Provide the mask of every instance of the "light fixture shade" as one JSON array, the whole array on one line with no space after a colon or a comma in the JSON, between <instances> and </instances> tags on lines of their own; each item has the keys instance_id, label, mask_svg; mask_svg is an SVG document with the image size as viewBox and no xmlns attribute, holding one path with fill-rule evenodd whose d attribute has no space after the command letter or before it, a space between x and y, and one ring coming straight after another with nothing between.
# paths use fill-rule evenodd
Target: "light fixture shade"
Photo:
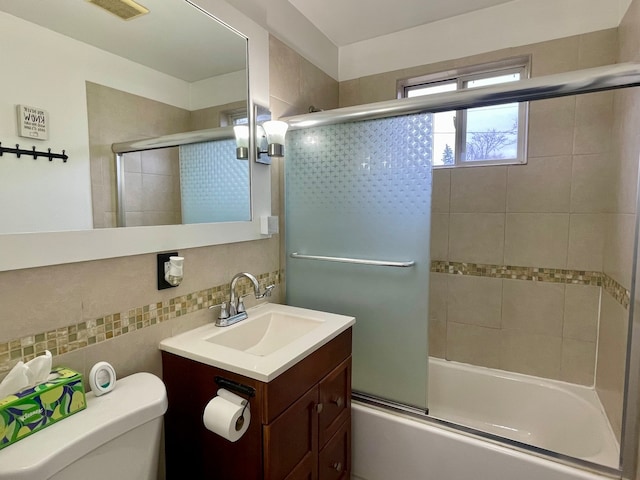
<instances>
[{"instance_id":1,"label":"light fixture shade","mask_svg":"<svg viewBox=\"0 0 640 480\"><path fill-rule=\"evenodd\" d=\"M246 125L237 125L233 127L236 140L237 147L242 148L242 147L247 148L249 147L249 127Z\"/></svg>"},{"instance_id":2,"label":"light fixture shade","mask_svg":"<svg viewBox=\"0 0 640 480\"><path fill-rule=\"evenodd\" d=\"M236 140L236 158L240 160L244 160L248 159L249 147L249 127L245 125L237 125L233 127Z\"/></svg>"},{"instance_id":3,"label":"light fixture shade","mask_svg":"<svg viewBox=\"0 0 640 480\"><path fill-rule=\"evenodd\" d=\"M284 145L286 132L288 128L288 123L281 121L267 121L262 124L266 133L268 144L275 144Z\"/></svg>"}]
</instances>

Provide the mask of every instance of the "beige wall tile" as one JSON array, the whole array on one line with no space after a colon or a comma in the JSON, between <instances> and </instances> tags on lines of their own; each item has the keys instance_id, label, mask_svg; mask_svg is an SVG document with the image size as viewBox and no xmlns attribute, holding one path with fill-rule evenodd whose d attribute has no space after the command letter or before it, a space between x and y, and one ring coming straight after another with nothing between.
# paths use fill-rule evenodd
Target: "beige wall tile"
<instances>
[{"instance_id":1,"label":"beige wall tile","mask_svg":"<svg viewBox=\"0 0 640 480\"><path fill-rule=\"evenodd\" d=\"M576 109L573 154L586 154L605 153L610 151L611 147L611 139L613 119L613 92L602 92L576 96Z\"/></svg>"},{"instance_id":2,"label":"beige wall tile","mask_svg":"<svg viewBox=\"0 0 640 480\"><path fill-rule=\"evenodd\" d=\"M447 304L448 300L447 295L448 289L447 274L438 273L430 272L429 297L429 321L440 322L447 322Z\"/></svg>"},{"instance_id":3,"label":"beige wall tile","mask_svg":"<svg viewBox=\"0 0 640 480\"><path fill-rule=\"evenodd\" d=\"M451 169L433 169L432 204L432 212L437 213L449 213L450 209L451 177Z\"/></svg>"},{"instance_id":4,"label":"beige wall tile","mask_svg":"<svg viewBox=\"0 0 640 480\"><path fill-rule=\"evenodd\" d=\"M594 383L596 348L596 342L587 342L568 338L564 338L562 346L562 362L560 379L569 382L588 386L592 386Z\"/></svg>"},{"instance_id":5,"label":"beige wall tile","mask_svg":"<svg viewBox=\"0 0 640 480\"><path fill-rule=\"evenodd\" d=\"M572 160L571 156L562 156L558 157L529 158L527 165L508 166L507 196L507 212L514 212L568 213L570 204Z\"/></svg>"},{"instance_id":6,"label":"beige wall tile","mask_svg":"<svg viewBox=\"0 0 640 480\"><path fill-rule=\"evenodd\" d=\"M429 356L440 358L446 358L446 343L447 323L442 321L433 321L429 320L429 338L428 342L429 350Z\"/></svg>"},{"instance_id":7,"label":"beige wall tile","mask_svg":"<svg viewBox=\"0 0 640 480\"><path fill-rule=\"evenodd\" d=\"M507 167L491 166L493 167L480 167L458 168L451 169L451 203L450 208L452 213L467 213L474 212L495 213L504 212L505 208Z\"/></svg>"},{"instance_id":8,"label":"beige wall tile","mask_svg":"<svg viewBox=\"0 0 640 480\"><path fill-rule=\"evenodd\" d=\"M503 287L502 316L502 328L512 329L530 333L556 337L562 337L563 314L565 295L565 285L549 283L515 280L504 280Z\"/></svg>"},{"instance_id":9,"label":"beige wall tile","mask_svg":"<svg viewBox=\"0 0 640 480\"><path fill-rule=\"evenodd\" d=\"M529 120L528 153L529 157L539 157L568 155L572 153L573 146L575 111L575 97L564 97L564 98L536 101L530 103Z\"/></svg>"},{"instance_id":10,"label":"beige wall tile","mask_svg":"<svg viewBox=\"0 0 640 480\"><path fill-rule=\"evenodd\" d=\"M509 213L506 217L506 227L504 263L508 265L548 267L565 268L567 263L568 240L569 234L569 214L561 214Z\"/></svg>"},{"instance_id":11,"label":"beige wall tile","mask_svg":"<svg viewBox=\"0 0 640 480\"><path fill-rule=\"evenodd\" d=\"M602 306L597 355L598 360L596 374L596 390L606 412L614 432L619 436L621 429L622 407L625 367L628 319L628 312L607 293L602 294Z\"/></svg>"},{"instance_id":12,"label":"beige wall tile","mask_svg":"<svg viewBox=\"0 0 640 480\"><path fill-rule=\"evenodd\" d=\"M452 322L447 322L447 359L455 361L493 368L499 368L500 364L500 330L496 329L456 323Z\"/></svg>"},{"instance_id":13,"label":"beige wall tile","mask_svg":"<svg viewBox=\"0 0 640 480\"><path fill-rule=\"evenodd\" d=\"M432 213L431 218L430 252L431 260L448 260L448 255L449 222L449 214Z\"/></svg>"},{"instance_id":14,"label":"beige wall tile","mask_svg":"<svg viewBox=\"0 0 640 480\"><path fill-rule=\"evenodd\" d=\"M578 65L578 57L580 36L569 37L538 43L530 46L533 57L532 64L532 76L536 77L556 73L576 70Z\"/></svg>"},{"instance_id":15,"label":"beige wall tile","mask_svg":"<svg viewBox=\"0 0 640 480\"><path fill-rule=\"evenodd\" d=\"M612 28L585 34L579 36L578 67L581 69L613 64L617 62L618 46L618 28Z\"/></svg>"},{"instance_id":16,"label":"beige wall tile","mask_svg":"<svg viewBox=\"0 0 640 480\"><path fill-rule=\"evenodd\" d=\"M605 239L605 231L606 219L605 214L571 214L570 218L568 255L567 268L581 270L602 271Z\"/></svg>"},{"instance_id":17,"label":"beige wall tile","mask_svg":"<svg viewBox=\"0 0 640 480\"><path fill-rule=\"evenodd\" d=\"M305 59L301 59L300 86L302 101L308 106L313 106L325 110L338 108L339 93L338 82L311 63Z\"/></svg>"},{"instance_id":18,"label":"beige wall tile","mask_svg":"<svg viewBox=\"0 0 640 480\"><path fill-rule=\"evenodd\" d=\"M480 263L501 264L503 260L504 242L505 214L486 213L472 214L457 213L451 214L449 230L449 260Z\"/></svg>"},{"instance_id":19,"label":"beige wall tile","mask_svg":"<svg viewBox=\"0 0 640 480\"><path fill-rule=\"evenodd\" d=\"M564 309L564 318L562 336L566 338L588 342L595 342L597 339L597 334L600 306L600 297L601 287L582 285L566 285Z\"/></svg>"},{"instance_id":20,"label":"beige wall tile","mask_svg":"<svg viewBox=\"0 0 640 480\"><path fill-rule=\"evenodd\" d=\"M397 71L384 73L359 78L360 99L365 103L371 103L388 100L392 100L397 98L396 82L398 77Z\"/></svg>"},{"instance_id":21,"label":"beige wall tile","mask_svg":"<svg viewBox=\"0 0 640 480\"><path fill-rule=\"evenodd\" d=\"M501 355L500 368L521 373L555 379L560 378L562 342L562 337L534 334L517 330L501 330Z\"/></svg>"},{"instance_id":22,"label":"beige wall tile","mask_svg":"<svg viewBox=\"0 0 640 480\"><path fill-rule=\"evenodd\" d=\"M616 91L614 99L614 127L613 137L614 151L617 155L618 162L617 169L617 182L615 190L615 211L622 213L636 213L637 188L638 160L640 153L640 137L636 134L640 123L640 91L636 88Z\"/></svg>"},{"instance_id":23,"label":"beige wall tile","mask_svg":"<svg viewBox=\"0 0 640 480\"><path fill-rule=\"evenodd\" d=\"M610 154L596 154L592 155L574 155L573 160L571 195L571 213L599 213L612 211L614 198L613 187L616 173L614 160Z\"/></svg>"},{"instance_id":24,"label":"beige wall tile","mask_svg":"<svg viewBox=\"0 0 640 480\"><path fill-rule=\"evenodd\" d=\"M350 80L339 82L339 106L342 107L357 105L364 103L366 103L361 100L360 96L359 79L354 79Z\"/></svg>"},{"instance_id":25,"label":"beige wall tile","mask_svg":"<svg viewBox=\"0 0 640 480\"><path fill-rule=\"evenodd\" d=\"M502 286L503 280L499 279L469 276L448 275L447 312L447 321L462 324L468 324L485 327L500 328L501 322Z\"/></svg>"},{"instance_id":26,"label":"beige wall tile","mask_svg":"<svg viewBox=\"0 0 640 480\"><path fill-rule=\"evenodd\" d=\"M269 90L270 96L293 105L297 105L300 101L301 94L300 89L300 67L302 59L298 54L275 37L271 35L269 37L269 62L270 66L269 73Z\"/></svg>"},{"instance_id":27,"label":"beige wall tile","mask_svg":"<svg viewBox=\"0 0 640 480\"><path fill-rule=\"evenodd\" d=\"M627 289L630 289L633 264L633 259L636 216L631 214L611 214L606 216L606 227L604 257L604 272L616 280Z\"/></svg>"}]
</instances>

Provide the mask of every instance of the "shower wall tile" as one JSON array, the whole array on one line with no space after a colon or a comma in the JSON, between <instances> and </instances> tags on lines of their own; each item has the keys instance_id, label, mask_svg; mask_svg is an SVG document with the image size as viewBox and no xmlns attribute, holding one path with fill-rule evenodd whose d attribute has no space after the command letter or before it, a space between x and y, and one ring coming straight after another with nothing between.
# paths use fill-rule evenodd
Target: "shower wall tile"
<instances>
[{"instance_id":1,"label":"shower wall tile","mask_svg":"<svg viewBox=\"0 0 640 480\"><path fill-rule=\"evenodd\" d=\"M563 338L578 340L586 342L596 342L600 307L600 299L601 291L600 287L580 285L567 285L565 288L563 328L562 334Z\"/></svg>"},{"instance_id":2,"label":"shower wall tile","mask_svg":"<svg viewBox=\"0 0 640 480\"><path fill-rule=\"evenodd\" d=\"M607 153L611 150L612 127L613 121L613 92L602 92L576 96L576 109L573 154L584 154Z\"/></svg>"},{"instance_id":3,"label":"shower wall tile","mask_svg":"<svg viewBox=\"0 0 640 480\"><path fill-rule=\"evenodd\" d=\"M503 280L491 278L449 275L448 279L447 302L447 321L462 324L469 324L484 327L501 328L501 315Z\"/></svg>"},{"instance_id":4,"label":"shower wall tile","mask_svg":"<svg viewBox=\"0 0 640 480\"><path fill-rule=\"evenodd\" d=\"M430 297L429 306L429 321L442 322L447 322L447 307L448 299L447 295L448 287L448 275L446 274L431 272L430 276L429 293Z\"/></svg>"},{"instance_id":5,"label":"shower wall tile","mask_svg":"<svg viewBox=\"0 0 640 480\"><path fill-rule=\"evenodd\" d=\"M571 155L573 148L575 110L575 97L569 97L529 102L529 124L528 153L529 157L539 157Z\"/></svg>"},{"instance_id":6,"label":"shower wall tile","mask_svg":"<svg viewBox=\"0 0 640 480\"><path fill-rule=\"evenodd\" d=\"M602 303L597 356L598 360L596 374L596 390L613 428L615 433L619 436L621 431L622 405L626 352L628 316L628 312L623 308L608 295L602 295Z\"/></svg>"},{"instance_id":7,"label":"shower wall tile","mask_svg":"<svg viewBox=\"0 0 640 480\"><path fill-rule=\"evenodd\" d=\"M580 36L571 36L555 40L542 42L532 45L531 49L533 57L532 64L532 76L538 76L571 71L577 69L580 43Z\"/></svg>"},{"instance_id":8,"label":"shower wall tile","mask_svg":"<svg viewBox=\"0 0 640 480\"><path fill-rule=\"evenodd\" d=\"M449 215L447 214L432 213L431 218L430 252L430 258L437 259L448 259L449 224Z\"/></svg>"},{"instance_id":9,"label":"shower wall tile","mask_svg":"<svg viewBox=\"0 0 640 480\"><path fill-rule=\"evenodd\" d=\"M580 270L603 271L603 262L605 239L606 214L570 214L568 255L567 268Z\"/></svg>"},{"instance_id":10,"label":"shower wall tile","mask_svg":"<svg viewBox=\"0 0 640 480\"><path fill-rule=\"evenodd\" d=\"M567 264L568 243L569 235L569 214L510 213L508 213L506 217L506 225L504 263L508 265L553 267L558 268L565 268Z\"/></svg>"},{"instance_id":11,"label":"shower wall tile","mask_svg":"<svg viewBox=\"0 0 640 480\"><path fill-rule=\"evenodd\" d=\"M446 355L447 322L443 321L436 321L430 320L428 333L429 337L428 342L428 354L431 356L444 359Z\"/></svg>"},{"instance_id":12,"label":"shower wall tile","mask_svg":"<svg viewBox=\"0 0 640 480\"><path fill-rule=\"evenodd\" d=\"M633 254L635 233L636 215L630 214L611 214L606 216L605 242L604 257L604 272L628 289L630 289L633 265Z\"/></svg>"},{"instance_id":13,"label":"shower wall tile","mask_svg":"<svg viewBox=\"0 0 640 480\"><path fill-rule=\"evenodd\" d=\"M500 368L521 373L555 379L560 379L562 344L562 338L548 335L535 334L518 330L501 330L501 355Z\"/></svg>"},{"instance_id":14,"label":"shower wall tile","mask_svg":"<svg viewBox=\"0 0 640 480\"><path fill-rule=\"evenodd\" d=\"M593 32L579 36L578 64L578 68L582 69L613 64L617 62L618 42L618 28L611 28L604 30Z\"/></svg>"},{"instance_id":15,"label":"shower wall tile","mask_svg":"<svg viewBox=\"0 0 640 480\"><path fill-rule=\"evenodd\" d=\"M594 382L594 372L596 360L596 343L583 341L569 338L564 338L562 344L562 358L560 379L564 381L578 384L591 386Z\"/></svg>"},{"instance_id":16,"label":"shower wall tile","mask_svg":"<svg viewBox=\"0 0 640 480\"><path fill-rule=\"evenodd\" d=\"M508 166L507 197L507 211L522 213L568 213L570 204L572 160L571 155L557 157L529 158L527 165Z\"/></svg>"},{"instance_id":17,"label":"shower wall tile","mask_svg":"<svg viewBox=\"0 0 640 480\"><path fill-rule=\"evenodd\" d=\"M455 213L450 215L449 236L449 259L456 261L466 261L480 263L490 263L499 264L503 262L505 230L505 215L492 213L469 214L465 213Z\"/></svg>"},{"instance_id":18,"label":"shower wall tile","mask_svg":"<svg viewBox=\"0 0 640 480\"><path fill-rule=\"evenodd\" d=\"M501 331L498 329L448 322L447 325L447 359L460 362L493 368L500 368L501 346Z\"/></svg>"},{"instance_id":19,"label":"shower wall tile","mask_svg":"<svg viewBox=\"0 0 640 480\"><path fill-rule=\"evenodd\" d=\"M571 192L571 213L600 213L613 211L615 197L612 193L611 188L615 181L616 175L615 161L610 154L595 154L591 155L574 155L573 160Z\"/></svg>"},{"instance_id":20,"label":"shower wall tile","mask_svg":"<svg viewBox=\"0 0 640 480\"><path fill-rule=\"evenodd\" d=\"M513 280L505 280L503 284L502 323L502 328L537 334L559 337L562 335L565 294L565 285L559 284Z\"/></svg>"},{"instance_id":21,"label":"shower wall tile","mask_svg":"<svg viewBox=\"0 0 640 480\"><path fill-rule=\"evenodd\" d=\"M496 213L505 212L505 205L507 178L507 167L470 167L464 168L451 169L451 197L450 212L455 213Z\"/></svg>"},{"instance_id":22,"label":"shower wall tile","mask_svg":"<svg viewBox=\"0 0 640 480\"><path fill-rule=\"evenodd\" d=\"M617 176L617 183L615 191L615 211L619 213L636 213L637 203L637 183L632 180L638 176L638 159L640 155L640 139L637 134L637 129L640 124L640 92L638 88L615 91L614 104L615 113L614 124L614 149L619 162Z\"/></svg>"},{"instance_id":23,"label":"shower wall tile","mask_svg":"<svg viewBox=\"0 0 640 480\"><path fill-rule=\"evenodd\" d=\"M432 213L450 213L451 179L451 169L434 169L433 171L432 202Z\"/></svg>"}]
</instances>

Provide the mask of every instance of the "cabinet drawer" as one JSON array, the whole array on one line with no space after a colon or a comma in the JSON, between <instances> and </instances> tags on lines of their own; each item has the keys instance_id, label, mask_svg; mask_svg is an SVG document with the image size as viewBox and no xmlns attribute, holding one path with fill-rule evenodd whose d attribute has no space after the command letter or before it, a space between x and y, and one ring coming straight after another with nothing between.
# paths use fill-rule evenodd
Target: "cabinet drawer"
<instances>
[{"instance_id":1,"label":"cabinet drawer","mask_svg":"<svg viewBox=\"0 0 640 480\"><path fill-rule=\"evenodd\" d=\"M349 415L350 411L351 385L351 357L349 357L324 378L319 384L319 401L323 406L319 419L319 441L321 449L337 431Z\"/></svg>"},{"instance_id":2,"label":"cabinet drawer","mask_svg":"<svg viewBox=\"0 0 640 480\"><path fill-rule=\"evenodd\" d=\"M322 449L319 456L318 475L318 480L348 480L350 475L350 435L351 431L350 422L350 415L345 422L340 426L334 436L328 442L324 449Z\"/></svg>"}]
</instances>

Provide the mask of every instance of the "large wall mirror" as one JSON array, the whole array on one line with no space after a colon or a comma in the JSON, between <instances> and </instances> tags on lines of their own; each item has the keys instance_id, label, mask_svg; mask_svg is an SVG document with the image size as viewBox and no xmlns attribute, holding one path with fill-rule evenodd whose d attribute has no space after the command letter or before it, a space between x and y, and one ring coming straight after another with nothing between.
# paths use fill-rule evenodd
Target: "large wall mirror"
<instances>
[{"instance_id":1,"label":"large wall mirror","mask_svg":"<svg viewBox=\"0 0 640 480\"><path fill-rule=\"evenodd\" d=\"M118 220L117 166L111 145L204 130L229 130L234 123L252 121L248 80L248 39L188 0L139 0L148 12L136 16L127 2L79 0L3 0L0 6L0 27L3 32L3 75L0 92L0 141L2 147L66 154L67 160L5 152L0 158L0 246L24 242L37 244L47 236L49 244L90 235L96 245L118 243L129 244L129 248L94 249L78 256L56 251L53 259L14 263L0 260L0 270L140 253L168 248L180 248L259 238L259 215L270 214L268 167L236 159L233 139L213 134L217 140L185 147L145 149L122 156L125 217ZM220 203L220 211L213 215L185 214L186 203L204 198ZM224 222L225 230L211 227L199 230L182 223ZM160 234L171 240L144 245L145 240ZM202 0L203 8L226 4L212 0ZM91 234L98 229L136 232ZM118 224L135 228L114 229ZM110 12L96 4L109 5ZM60 234L67 231L76 237Z\"/></svg>"}]
</instances>

